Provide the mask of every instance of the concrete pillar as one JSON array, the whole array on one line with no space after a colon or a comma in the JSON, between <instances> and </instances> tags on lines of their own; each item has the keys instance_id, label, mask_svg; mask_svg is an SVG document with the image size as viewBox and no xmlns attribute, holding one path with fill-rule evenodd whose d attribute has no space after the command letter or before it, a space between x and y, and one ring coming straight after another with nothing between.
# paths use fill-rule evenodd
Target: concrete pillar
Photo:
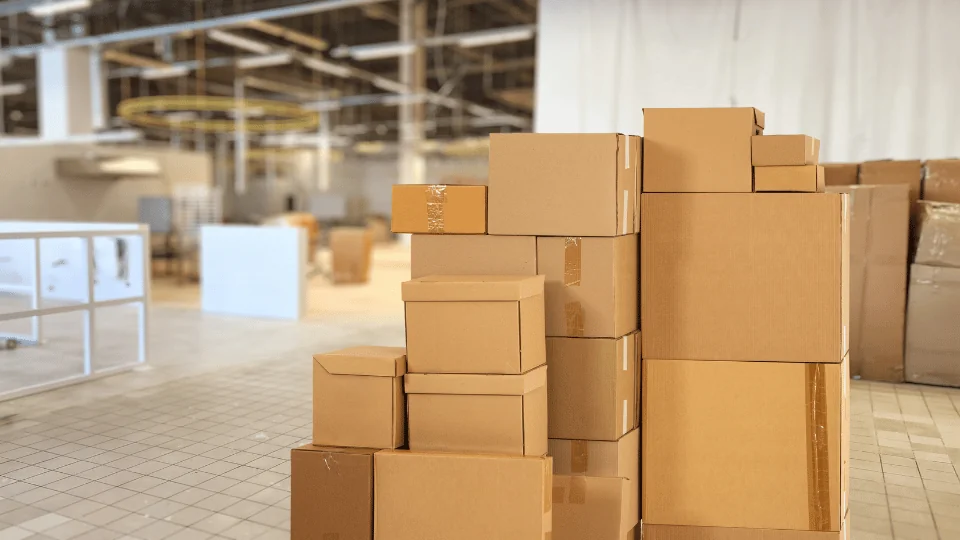
<instances>
[{"instance_id":1,"label":"concrete pillar","mask_svg":"<svg viewBox=\"0 0 960 540\"><path fill-rule=\"evenodd\" d=\"M400 82L407 86L404 99L399 107L400 140L399 155L399 182L405 184L419 184L426 183L426 163L420 147L424 137L424 119L425 105L422 99L411 99L423 94L426 86L426 49L421 45L426 36L427 16L427 3L423 0L401 0L399 18L400 42L417 42L414 52L400 57Z\"/></svg>"},{"instance_id":2,"label":"concrete pillar","mask_svg":"<svg viewBox=\"0 0 960 540\"><path fill-rule=\"evenodd\" d=\"M40 134L43 139L64 139L72 136L92 134L98 126L103 125L103 119L97 120L96 115L103 113L102 108L103 92L97 93L94 89L95 82L102 89L103 80L98 76L100 69L93 69L99 55L89 48L68 48L55 46L42 49L37 56L38 74L38 89ZM102 105L98 107L93 105L95 99Z\"/></svg>"}]
</instances>

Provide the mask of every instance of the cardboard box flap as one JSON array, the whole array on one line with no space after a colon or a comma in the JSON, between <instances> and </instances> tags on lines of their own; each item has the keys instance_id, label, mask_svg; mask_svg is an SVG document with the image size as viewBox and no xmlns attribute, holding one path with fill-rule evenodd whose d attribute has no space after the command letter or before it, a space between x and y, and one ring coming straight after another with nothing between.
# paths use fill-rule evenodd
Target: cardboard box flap
<instances>
[{"instance_id":1,"label":"cardboard box flap","mask_svg":"<svg viewBox=\"0 0 960 540\"><path fill-rule=\"evenodd\" d=\"M622 478L553 475L553 532L552 537L558 540L581 540L587 538L620 538L637 524L624 519L624 508L629 498L628 489L631 484Z\"/></svg>"},{"instance_id":2,"label":"cardboard box flap","mask_svg":"<svg viewBox=\"0 0 960 540\"><path fill-rule=\"evenodd\" d=\"M542 366L524 374L518 375L443 374L406 374L404 387L406 394L445 394L468 395L524 395L546 384L546 374L547 366Z\"/></svg>"},{"instance_id":3,"label":"cardboard box flap","mask_svg":"<svg viewBox=\"0 0 960 540\"><path fill-rule=\"evenodd\" d=\"M398 347L359 346L332 352L314 355L314 360L330 374L341 375L357 375L391 377L398 377L406 374L406 349Z\"/></svg>"},{"instance_id":4,"label":"cardboard box flap","mask_svg":"<svg viewBox=\"0 0 960 540\"><path fill-rule=\"evenodd\" d=\"M915 264L911 266L911 272L910 279L912 284L917 285L924 285L940 287L953 287L960 286L960 272L953 268L945 268Z\"/></svg>"},{"instance_id":5,"label":"cardboard box flap","mask_svg":"<svg viewBox=\"0 0 960 540\"><path fill-rule=\"evenodd\" d=\"M503 276L483 275L441 276L434 275L422 277L402 283L402 298L404 302L417 301L518 301L522 299L543 294L544 276L540 275L530 276Z\"/></svg>"},{"instance_id":6,"label":"cardboard box flap","mask_svg":"<svg viewBox=\"0 0 960 540\"><path fill-rule=\"evenodd\" d=\"M307 444L293 449L290 452L313 452L333 454L364 455L372 455L381 450L377 449L365 448L341 447L323 446ZM332 459L336 459L334 456Z\"/></svg>"},{"instance_id":7,"label":"cardboard box flap","mask_svg":"<svg viewBox=\"0 0 960 540\"><path fill-rule=\"evenodd\" d=\"M756 125L762 129L766 128L765 127L765 114L758 109L754 108L755 120Z\"/></svg>"}]
</instances>

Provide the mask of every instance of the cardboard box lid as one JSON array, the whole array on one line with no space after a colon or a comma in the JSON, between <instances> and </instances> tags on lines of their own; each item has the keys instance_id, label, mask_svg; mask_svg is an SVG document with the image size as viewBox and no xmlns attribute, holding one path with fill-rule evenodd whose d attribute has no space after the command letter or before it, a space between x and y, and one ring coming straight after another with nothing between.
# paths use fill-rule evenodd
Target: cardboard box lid
<instances>
[{"instance_id":1,"label":"cardboard box lid","mask_svg":"<svg viewBox=\"0 0 960 540\"><path fill-rule=\"evenodd\" d=\"M546 384L546 374L547 366L543 365L522 375L512 375L492 374L488 375L472 374L406 374L405 379L404 389L406 394L445 394L468 395L524 395Z\"/></svg>"},{"instance_id":2,"label":"cardboard box lid","mask_svg":"<svg viewBox=\"0 0 960 540\"><path fill-rule=\"evenodd\" d=\"M314 361L323 367L328 373L338 375L359 375L389 377L398 377L406 374L406 349L401 347L360 346L314 355Z\"/></svg>"},{"instance_id":3,"label":"cardboard box lid","mask_svg":"<svg viewBox=\"0 0 960 540\"><path fill-rule=\"evenodd\" d=\"M623 516L625 501L629 500L628 490L631 484L622 478L553 475L553 538L561 540L608 539L619 539L635 525L627 523Z\"/></svg>"},{"instance_id":4,"label":"cardboard box lid","mask_svg":"<svg viewBox=\"0 0 960 540\"><path fill-rule=\"evenodd\" d=\"M518 301L525 298L543 294L544 280L543 275L527 276L501 276L485 275L435 276L422 277L402 283L402 298L404 302L419 301Z\"/></svg>"},{"instance_id":5,"label":"cardboard box lid","mask_svg":"<svg viewBox=\"0 0 960 540\"><path fill-rule=\"evenodd\" d=\"M743 110L752 109L754 114L754 122L758 127L763 128L765 127L765 114L757 108L751 107L731 107L728 109L739 109ZM696 108L642 108L645 117L649 113L655 114L659 111L695 110L700 109L709 109L712 107L702 107Z\"/></svg>"},{"instance_id":6,"label":"cardboard box lid","mask_svg":"<svg viewBox=\"0 0 960 540\"><path fill-rule=\"evenodd\" d=\"M312 452L334 454L363 455L372 455L381 450L378 449L365 448L343 447L321 446L311 444L308 444L292 449L291 452Z\"/></svg>"}]
</instances>

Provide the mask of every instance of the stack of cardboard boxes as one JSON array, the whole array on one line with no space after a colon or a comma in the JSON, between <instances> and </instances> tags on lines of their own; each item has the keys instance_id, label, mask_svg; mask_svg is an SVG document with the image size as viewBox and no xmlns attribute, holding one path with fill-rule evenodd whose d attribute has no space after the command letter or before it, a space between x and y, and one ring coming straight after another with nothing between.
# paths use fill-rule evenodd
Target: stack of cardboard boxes
<instances>
[{"instance_id":1,"label":"stack of cardboard boxes","mask_svg":"<svg viewBox=\"0 0 960 540\"><path fill-rule=\"evenodd\" d=\"M646 109L641 241L642 415L642 512L644 537L653 539L752 538L769 534L792 538L839 538L845 534L849 419L847 362L848 236L845 195L822 193L815 143L804 137L764 137L764 114L752 108L725 109ZM761 188L782 192L757 193Z\"/></svg>"}]
</instances>

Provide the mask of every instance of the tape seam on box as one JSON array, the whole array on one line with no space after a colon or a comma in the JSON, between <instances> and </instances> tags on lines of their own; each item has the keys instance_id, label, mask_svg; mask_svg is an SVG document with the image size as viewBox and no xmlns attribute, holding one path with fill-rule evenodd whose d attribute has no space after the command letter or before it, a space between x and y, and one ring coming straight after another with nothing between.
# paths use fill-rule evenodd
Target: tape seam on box
<instances>
[{"instance_id":1,"label":"tape seam on box","mask_svg":"<svg viewBox=\"0 0 960 540\"><path fill-rule=\"evenodd\" d=\"M571 472L577 474L586 473L589 467L589 445L588 441L578 440L571 440L571 455L570 466Z\"/></svg>"},{"instance_id":2,"label":"tape seam on box","mask_svg":"<svg viewBox=\"0 0 960 540\"><path fill-rule=\"evenodd\" d=\"M581 261L582 253L581 245L582 241L580 237L564 237L564 287L580 286L582 273Z\"/></svg>"},{"instance_id":3,"label":"tape seam on box","mask_svg":"<svg viewBox=\"0 0 960 540\"><path fill-rule=\"evenodd\" d=\"M818 363L806 364L805 388L807 401L808 491L809 517L809 529L815 531L831 531L829 451L826 385L826 366Z\"/></svg>"},{"instance_id":4,"label":"tape seam on box","mask_svg":"<svg viewBox=\"0 0 960 540\"><path fill-rule=\"evenodd\" d=\"M584 331L584 316L582 306L579 301L567 302L564 307L566 323L567 335L574 337L583 337Z\"/></svg>"},{"instance_id":5,"label":"tape seam on box","mask_svg":"<svg viewBox=\"0 0 960 540\"><path fill-rule=\"evenodd\" d=\"M444 216L444 209L446 201L446 185L431 185L426 187L426 203L427 229L429 233L438 234L443 234L445 229Z\"/></svg>"},{"instance_id":6,"label":"tape seam on box","mask_svg":"<svg viewBox=\"0 0 960 540\"><path fill-rule=\"evenodd\" d=\"M622 371L628 371L628 347L629 349L627 338L628 340L629 335L623 339L622 358Z\"/></svg>"}]
</instances>

